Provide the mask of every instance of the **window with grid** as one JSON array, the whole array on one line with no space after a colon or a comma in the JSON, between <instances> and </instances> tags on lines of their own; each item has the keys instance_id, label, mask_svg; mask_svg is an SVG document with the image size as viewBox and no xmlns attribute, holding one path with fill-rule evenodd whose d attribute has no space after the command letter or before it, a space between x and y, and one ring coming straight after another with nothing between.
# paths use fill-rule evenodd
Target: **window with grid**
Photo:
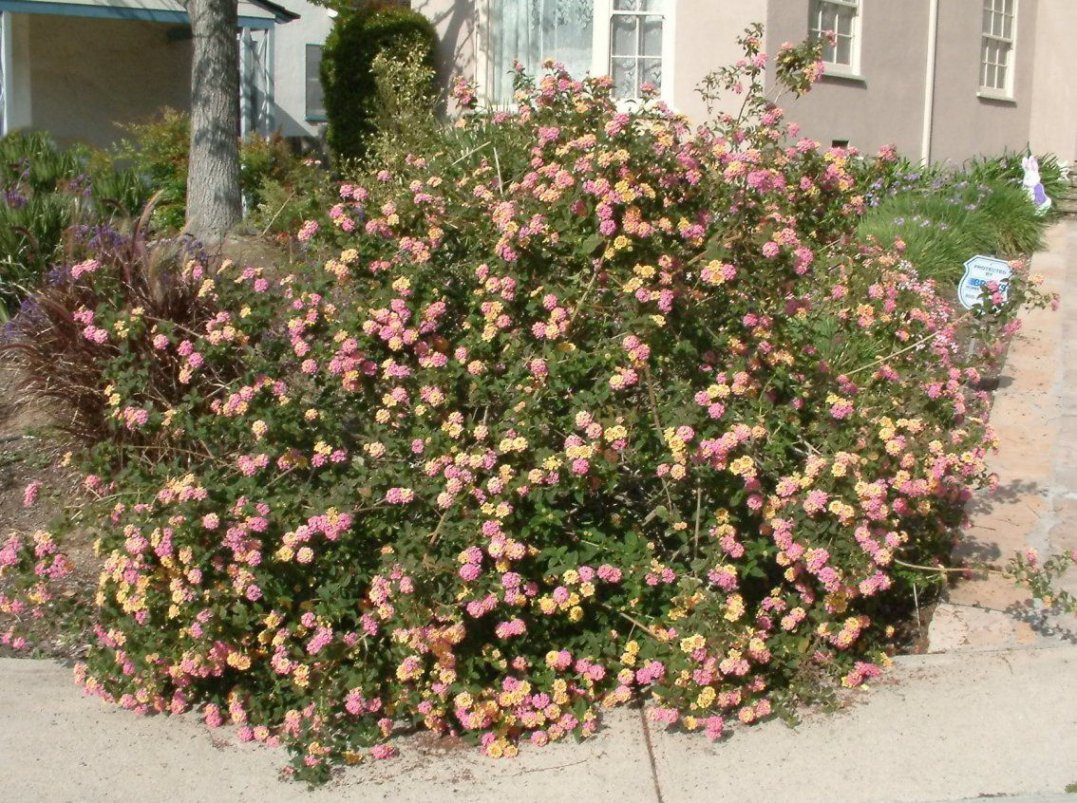
<instances>
[{"instance_id":1,"label":"window with grid","mask_svg":"<svg viewBox=\"0 0 1077 803\"><path fill-rule=\"evenodd\" d=\"M983 11L980 86L989 92L1002 94L1008 96L1012 96L1016 21L1016 10L1017 0L983 0Z\"/></svg>"},{"instance_id":2,"label":"window with grid","mask_svg":"<svg viewBox=\"0 0 1077 803\"><path fill-rule=\"evenodd\" d=\"M809 30L810 38L823 39L828 32L833 32L836 38L833 44L824 43L823 60L825 64L839 67L842 71L854 73L859 70L859 24L860 4L859 0L812 0L810 7Z\"/></svg>"},{"instance_id":3,"label":"window with grid","mask_svg":"<svg viewBox=\"0 0 1077 803\"><path fill-rule=\"evenodd\" d=\"M307 45L305 70L306 84L306 103L305 116L308 121L324 121L326 117L324 102L324 94L320 76L320 68L322 59L323 47L319 45Z\"/></svg>"},{"instance_id":4,"label":"window with grid","mask_svg":"<svg viewBox=\"0 0 1077 803\"><path fill-rule=\"evenodd\" d=\"M512 98L512 67L517 60L531 77L541 73L543 61L549 58L561 63L575 76L609 74L614 78L614 96L623 100L640 98L643 84L651 83L660 89L669 89L663 83L663 49L671 32L670 18L675 0L497 0L489 4L484 16L488 27L487 72L490 83L488 97L495 103L510 103Z\"/></svg>"},{"instance_id":5,"label":"window with grid","mask_svg":"<svg viewBox=\"0 0 1077 803\"><path fill-rule=\"evenodd\" d=\"M610 20L610 74L614 81L614 96L624 99L632 99L642 97L641 87L645 84L650 84L657 88L662 88L663 34L663 0L614 0Z\"/></svg>"}]
</instances>

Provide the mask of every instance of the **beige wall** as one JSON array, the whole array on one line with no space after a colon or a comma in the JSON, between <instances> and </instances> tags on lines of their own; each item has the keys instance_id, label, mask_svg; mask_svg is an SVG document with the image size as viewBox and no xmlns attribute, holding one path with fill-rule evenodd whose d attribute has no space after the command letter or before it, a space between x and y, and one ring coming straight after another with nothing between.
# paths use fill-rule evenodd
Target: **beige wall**
<instances>
[{"instance_id":1,"label":"beige wall","mask_svg":"<svg viewBox=\"0 0 1077 803\"><path fill-rule=\"evenodd\" d=\"M706 110L695 89L707 73L736 59L738 55L735 39L751 22L765 20L767 0L737 0L730 2L715 0L669 0L676 5L674 24L673 95L671 102L676 109L702 121ZM440 39L439 72L444 82L456 75L477 78L480 84L488 77L476 74L485 62L479 21L486 6L499 0L412 0L411 7L427 16L434 23Z\"/></svg>"},{"instance_id":2,"label":"beige wall","mask_svg":"<svg viewBox=\"0 0 1077 803\"><path fill-rule=\"evenodd\" d=\"M93 19L47 15L29 15L29 36L30 78L33 94L32 127L49 131L61 142L82 141L101 146L111 143L123 134L115 123L147 120L162 106L188 109L192 44L190 38L169 39L168 33L182 26L138 21Z\"/></svg>"},{"instance_id":3,"label":"beige wall","mask_svg":"<svg viewBox=\"0 0 1077 803\"><path fill-rule=\"evenodd\" d=\"M497 0L412 0L410 8L425 15L434 25L439 39L438 64L439 77L443 86L448 86L453 77L462 76L470 80L482 81L485 77L476 75L480 62L478 27L478 5Z\"/></svg>"},{"instance_id":4,"label":"beige wall","mask_svg":"<svg viewBox=\"0 0 1077 803\"><path fill-rule=\"evenodd\" d=\"M768 0L737 0L733 2L720 2L716 0L680 0L676 3L674 61L674 86L672 104L676 110L688 115L696 124L706 119L706 107L696 90L703 78L710 72L733 63L742 55L735 39L753 22L766 22ZM742 100L736 96L723 99L717 111L736 111ZM789 0L776 0L782 6Z\"/></svg>"},{"instance_id":5,"label":"beige wall","mask_svg":"<svg viewBox=\"0 0 1077 803\"><path fill-rule=\"evenodd\" d=\"M29 42L30 20L29 15L3 12L4 35L6 43L10 43L11 53L4 54L5 62L0 69L10 70L9 81L9 97L4 98L4 111L7 118L4 122L4 132L12 131L30 126L32 122L32 92L30 71L26 66L29 62Z\"/></svg>"},{"instance_id":6,"label":"beige wall","mask_svg":"<svg viewBox=\"0 0 1077 803\"><path fill-rule=\"evenodd\" d=\"M978 96L983 0L938 0L938 36L930 144L931 160L961 161L976 154L1023 149L1031 138L1036 149L1058 152L1063 158L1077 157L1077 104L1074 99L1077 51L1071 40L1077 33L1077 0L1018 0L1018 33L1013 101L1000 101ZM891 143L913 161L923 157L930 0L862 0L860 76L856 78L826 76L804 99L785 98L788 119L801 123L803 134L829 145L833 140L847 140L867 153ZM800 42L808 35L808 0L676 0L672 106L700 122L706 111L695 89L706 73L733 62L739 55L734 39L754 20L767 22L766 49L773 54L784 41ZM413 0L412 6L433 20L441 37L441 69L445 79L455 73L472 77L483 61L477 26L478 7L498 0ZM738 98L729 98L729 108L740 104Z\"/></svg>"},{"instance_id":7,"label":"beige wall","mask_svg":"<svg viewBox=\"0 0 1077 803\"><path fill-rule=\"evenodd\" d=\"M835 140L846 140L865 152L873 152L883 145L896 144L900 152L914 159L920 156L923 116L928 20L928 0L862 0L860 78L824 77L809 94L799 99L786 98L787 119L801 124L803 135L828 145ZM767 49L774 54L783 42L799 43L808 36L808 0L777 0L771 3L768 16Z\"/></svg>"},{"instance_id":8,"label":"beige wall","mask_svg":"<svg viewBox=\"0 0 1077 803\"><path fill-rule=\"evenodd\" d=\"M300 15L299 19L276 25L272 32L273 40L274 83L273 92L275 106L273 124L273 131L287 137L314 137L320 134L321 123L306 120L306 45L323 45L332 28L333 20L328 16L326 8L303 0L283 0L283 4L291 11Z\"/></svg>"},{"instance_id":9,"label":"beige wall","mask_svg":"<svg viewBox=\"0 0 1077 803\"><path fill-rule=\"evenodd\" d=\"M867 153L892 142L902 154L915 160L923 157L924 106L928 49L929 0L862 0L860 79L825 77L806 97L787 103L788 118L800 122L804 134L827 144L834 140L846 140ZM962 161L976 154L1023 149L1029 139L1032 104L1032 56L1037 27L1038 0L1019 0L1014 100L1001 101L978 97L982 16L982 0L939 0L935 79L930 151L932 161ZM773 52L782 41L801 41L808 33L808 0L773 0L768 16L767 48ZM1051 90L1059 104L1072 81L1052 77ZM1064 17L1077 11L1076 0L1046 0L1070 7ZM1060 77L1064 70L1051 67Z\"/></svg>"},{"instance_id":10,"label":"beige wall","mask_svg":"<svg viewBox=\"0 0 1077 803\"><path fill-rule=\"evenodd\" d=\"M1077 46L1073 43L1077 33L1077 0L1040 0L1036 22L1030 135L1031 147L1035 153L1052 153L1072 164L1077 158Z\"/></svg>"},{"instance_id":11,"label":"beige wall","mask_svg":"<svg viewBox=\"0 0 1077 803\"><path fill-rule=\"evenodd\" d=\"M983 0L940 0L938 31L937 72L931 154L932 160L960 162L976 154L997 154L1004 150L1024 150L1029 140L1032 102L1033 58L1038 5L1037 0L1018 0L1016 58L1013 101L999 101L978 97Z\"/></svg>"}]
</instances>

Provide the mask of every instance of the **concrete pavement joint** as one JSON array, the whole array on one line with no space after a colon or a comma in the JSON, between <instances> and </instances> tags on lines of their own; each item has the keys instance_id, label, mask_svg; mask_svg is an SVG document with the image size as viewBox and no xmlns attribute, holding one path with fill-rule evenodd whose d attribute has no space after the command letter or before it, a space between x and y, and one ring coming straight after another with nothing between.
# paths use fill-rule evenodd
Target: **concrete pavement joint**
<instances>
[{"instance_id":1,"label":"concrete pavement joint","mask_svg":"<svg viewBox=\"0 0 1077 803\"><path fill-rule=\"evenodd\" d=\"M656 798L658 803L664 803L661 787L658 775L657 766L649 725L644 707L640 706L639 711L641 724L648 755L652 777L655 789Z\"/></svg>"}]
</instances>

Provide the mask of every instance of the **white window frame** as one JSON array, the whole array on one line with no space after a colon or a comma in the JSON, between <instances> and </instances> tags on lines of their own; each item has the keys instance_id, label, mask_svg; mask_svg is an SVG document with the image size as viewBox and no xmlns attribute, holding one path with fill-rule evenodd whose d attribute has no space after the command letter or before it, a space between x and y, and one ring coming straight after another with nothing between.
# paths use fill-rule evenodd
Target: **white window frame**
<instances>
[{"instance_id":1,"label":"white window frame","mask_svg":"<svg viewBox=\"0 0 1077 803\"><path fill-rule=\"evenodd\" d=\"M864 9L862 0L810 0L808 26L809 36L820 35L825 29L818 28L818 21L821 10L826 6L850 9L853 13L850 37L850 63L846 64L826 60L824 51L824 74L860 78L861 73L862 20Z\"/></svg>"},{"instance_id":2,"label":"white window frame","mask_svg":"<svg viewBox=\"0 0 1077 803\"><path fill-rule=\"evenodd\" d=\"M1016 49L1018 34L1019 0L1012 0L1012 15L1010 37L994 34L992 30L986 30L981 15L981 36L978 83L979 87L978 96L991 99L1014 100L1015 73L1016 69ZM997 81L991 85L986 82L988 62L987 57L987 47L989 43L994 43L1004 48L1006 75L1004 86L997 86ZM990 13L992 22L996 14L1005 14L1006 0L983 0L981 7L983 12Z\"/></svg>"},{"instance_id":3,"label":"white window frame","mask_svg":"<svg viewBox=\"0 0 1077 803\"><path fill-rule=\"evenodd\" d=\"M609 76L612 71L612 45L611 26L614 13L625 13L614 11L613 0L593 0L592 62L588 73L593 76ZM505 0L481 0L477 3L476 16L476 32L479 45L476 49L476 81L478 96L489 105L495 105L489 98L493 65L490 57L488 44L491 40L491 5ZM659 99L672 106L674 91L676 12L679 0L663 0L660 14L663 18L661 66L662 80L658 95ZM619 99L618 105L628 107L639 105L639 99Z\"/></svg>"},{"instance_id":4,"label":"white window frame","mask_svg":"<svg viewBox=\"0 0 1077 803\"><path fill-rule=\"evenodd\" d=\"M320 111L311 109L311 83L312 79L309 74L311 63L311 49L316 49L319 56L319 75L318 80L320 86L320 65L321 59L324 55L324 46L316 43L307 43L304 48L304 119L309 123L318 123L327 121L325 109L324 89L321 89L321 102L322 106Z\"/></svg>"}]
</instances>

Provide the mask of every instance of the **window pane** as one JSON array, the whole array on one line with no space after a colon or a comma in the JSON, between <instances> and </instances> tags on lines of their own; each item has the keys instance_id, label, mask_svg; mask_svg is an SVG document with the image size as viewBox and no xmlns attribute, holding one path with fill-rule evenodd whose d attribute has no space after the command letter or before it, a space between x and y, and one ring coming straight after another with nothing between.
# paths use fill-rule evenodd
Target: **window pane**
<instances>
[{"instance_id":1,"label":"window pane","mask_svg":"<svg viewBox=\"0 0 1077 803\"><path fill-rule=\"evenodd\" d=\"M642 55L649 56L661 56L662 52L662 17L644 17L642 21Z\"/></svg>"},{"instance_id":2,"label":"window pane","mask_svg":"<svg viewBox=\"0 0 1077 803\"><path fill-rule=\"evenodd\" d=\"M1006 80L1007 69L1005 65L1001 65L996 68L996 88L1001 89L1005 89L1007 85Z\"/></svg>"},{"instance_id":3,"label":"window pane","mask_svg":"<svg viewBox=\"0 0 1077 803\"><path fill-rule=\"evenodd\" d=\"M821 24L821 30L826 31L836 30L837 24L837 11L831 6L824 6L820 14Z\"/></svg>"},{"instance_id":4,"label":"window pane","mask_svg":"<svg viewBox=\"0 0 1077 803\"><path fill-rule=\"evenodd\" d=\"M852 40L851 37L839 36L836 45L835 63L846 65L851 65Z\"/></svg>"},{"instance_id":5,"label":"window pane","mask_svg":"<svg viewBox=\"0 0 1077 803\"><path fill-rule=\"evenodd\" d=\"M661 60L655 59L651 59L643 61L643 73L642 78L643 82L648 82L659 88L661 87L662 75Z\"/></svg>"},{"instance_id":6,"label":"window pane","mask_svg":"<svg viewBox=\"0 0 1077 803\"><path fill-rule=\"evenodd\" d=\"M632 98L638 96L636 74L637 61L632 58L614 58L611 71L614 84L614 95L622 98Z\"/></svg>"},{"instance_id":7,"label":"window pane","mask_svg":"<svg viewBox=\"0 0 1077 803\"><path fill-rule=\"evenodd\" d=\"M1012 27L1013 17L1007 14L1004 18L1004 31L1003 35L1007 40L1012 39Z\"/></svg>"},{"instance_id":8,"label":"window pane","mask_svg":"<svg viewBox=\"0 0 1077 803\"><path fill-rule=\"evenodd\" d=\"M842 9L836 16L835 30L839 35L852 36L853 12L848 9Z\"/></svg>"},{"instance_id":9,"label":"window pane","mask_svg":"<svg viewBox=\"0 0 1077 803\"><path fill-rule=\"evenodd\" d=\"M640 4L640 0L615 0L614 5L614 10L623 10L634 11L639 10Z\"/></svg>"},{"instance_id":10,"label":"window pane","mask_svg":"<svg viewBox=\"0 0 1077 803\"><path fill-rule=\"evenodd\" d=\"M634 16L622 15L614 15L612 19L612 56L634 56L638 54L637 28L638 18Z\"/></svg>"},{"instance_id":11,"label":"window pane","mask_svg":"<svg viewBox=\"0 0 1077 803\"><path fill-rule=\"evenodd\" d=\"M325 117L323 89L320 78L320 68L323 46L315 45L307 45L305 70L306 84L306 104L305 114L308 119L316 119Z\"/></svg>"},{"instance_id":12,"label":"window pane","mask_svg":"<svg viewBox=\"0 0 1077 803\"><path fill-rule=\"evenodd\" d=\"M520 60L529 76L539 73L545 60L552 59L563 64L572 75L582 77L592 67L593 0L500 0L490 4L490 76L493 102L503 103L511 101L513 61Z\"/></svg>"},{"instance_id":13,"label":"window pane","mask_svg":"<svg viewBox=\"0 0 1077 803\"><path fill-rule=\"evenodd\" d=\"M995 66L989 62L985 67L986 77L984 84L987 87L993 88L996 86L995 79Z\"/></svg>"}]
</instances>

